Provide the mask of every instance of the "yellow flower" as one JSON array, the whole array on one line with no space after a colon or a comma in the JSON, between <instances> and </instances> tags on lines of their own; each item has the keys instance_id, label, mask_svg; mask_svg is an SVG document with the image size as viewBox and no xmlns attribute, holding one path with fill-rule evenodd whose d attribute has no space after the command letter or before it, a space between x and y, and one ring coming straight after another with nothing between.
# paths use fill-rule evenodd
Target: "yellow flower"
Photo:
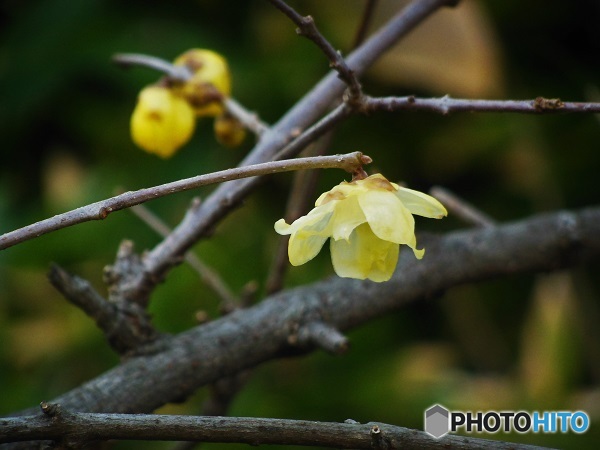
<instances>
[{"instance_id":1,"label":"yellow flower","mask_svg":"<svg viewBox=\"0 0 600 450\"><path fill-rule=\"evenodd\" d=\"M282 218L274 224L276 232L283 235L291 235L288 248L290 263L295 266L303 264L312 259L318 254L326 240L330 238L331 257L334 269L338 276L361 279L368 279L379 282L390 280L397 263L400 243L409 246L413 251L416 258L421 259L425 249L417 250L413 214L431 218L441 218L447 215L447 211L442 204L432 197L423 193L402 187L390 182L382 174L375 174L363 179L350 182L344 182L318 197L315 208L289 225Z\"/></svg>"},{"instance_id":2,"label":"yellow flower","mask_svg":"<svg viewBox=\"0 0 600 450\"><path fill-rule=\"evenodd\" d=\"M169 88L161 86L148 86L140 92L135 110L132 115L130 124L132 139L140 148L164 158L172 156L175 151L190 139L195 127L195 116L193 110L186 100L180 97Z\"/></svg>"},{"instance_id":3,"label":"yellow flower","mask_svg":"<svg viewBox=\"0 0 600 450\"><path fill-rule=\"evenodd\" d=\"M231 84L229 68L225 59L213 51L202 49L193 49L187 51L175 59L174 64L178 66L185 66L192 71L194 76L178 88L180 92L194 108L196 116L217 116L224 111L221 103L222 97L228 97L231 93Z\"/></svg>"}]
</instances>

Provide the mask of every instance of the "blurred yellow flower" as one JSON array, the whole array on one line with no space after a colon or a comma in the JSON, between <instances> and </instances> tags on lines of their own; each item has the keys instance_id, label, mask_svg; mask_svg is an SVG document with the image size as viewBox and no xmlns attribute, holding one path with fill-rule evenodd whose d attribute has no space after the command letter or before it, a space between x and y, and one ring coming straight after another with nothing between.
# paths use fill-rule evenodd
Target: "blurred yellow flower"
<instances>
[{"instance_id":1,"label":"blurred yellow flower","mask_svg":"<svg viewBox=\"0 0 600 450\"><path fill-rule=\"evenodd\" d=\"M131 118L130 124L132 139L137 145L148 152L156 154L161 157L166 158L172 156L175 151L189 140L195 128L195 116L193 110L186 100L182 98L167 87L159 86L149 86L140 91L137 104Z\"/></svg>"},{"instance_id":2,"label":"blurred yellow flower","mask_svg":"<svg viewBox=\"0 0 600 450\"><path fill-rule=\"evenodd\" d=\"M331 237L330 246L333 267L338 276L361 279L368 279L379 282L390 280L398 260L400 243L409 246L417 259L422 259L425 249L417 250L413 214L431 218L441 218L447 215L447 211L441 203L432 197L421 192L401 187L388 181L382 174L375 174L366 178L348 182L343 182L318 198L313 209L305 216L299 218L290 225L281 219L274 224L276 232L283 235L291 235L288 248L290 263L295 266L303 264L312 259L318 254L326 240Z\"/></svg>"},{"instance_id":3,"label":"blurred yellow flower","mask_svg":"<svg viewBox=\"0 0 600 450\"><path fill-rule=\"evenodd\" d=\"M192 105L197 116L217 116L223 112L222 99L231 95L231 82L229 69L226 60L216 52L204 49L190 49L175 59L174 65L187 67L193 74L191 78L180 86L175 87L188 101Z\"/></svg>"}]
</instances>

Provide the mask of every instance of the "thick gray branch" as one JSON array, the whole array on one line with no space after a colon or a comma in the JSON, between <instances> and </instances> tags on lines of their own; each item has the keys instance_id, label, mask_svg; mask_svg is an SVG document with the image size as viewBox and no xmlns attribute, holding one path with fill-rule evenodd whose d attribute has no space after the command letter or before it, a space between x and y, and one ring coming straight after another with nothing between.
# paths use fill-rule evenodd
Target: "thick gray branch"
<instances>
[{"instance_id":1,"label":"thick gray branch","mask_svg":"<svg viewBox=\"0 0 600 450\"><path fill-rule=\"evenodd\" d=\"M72 411L130 413L150 412L166 403L185 398L198 388L275 358L307 351L290 345L289 337L307 323L321 321L343 332L400 308L408 302L434 297L447 289L460 284L519 273L551 270L600 259L600 206L575 212L560 212L500 226L453 232L441 237L421 236L420 241L426 248L425 258L417 262L409 251L402 252L396 273L389 282L381 283L335 278L279 293L250 308L236 311L220 319L197 327L172 338L171 344L166 351L153 355L135 357L52 401Z\"/></svg>"},{"instance_id":2,"label":"thick gray branch","mask_svg":"<svg viewBox=\"0 0 600 450\"><path fill-rule=\"evenodd\" d=\"M50 417L42 414L18 418L0 419L0 443L31 440L47 440L62 441L78 448L89 441L114 439L133 440L157 440L215 442L222 443L243 443L252 445L271 444L296 445L354 449L395 448L422 450L447 449L534 450L540 447L467 437L448 435L437 441L424 432L381 423L340 423L277 419L192 416L71 413L62 411Z\"/></svg>"}]
</instances>

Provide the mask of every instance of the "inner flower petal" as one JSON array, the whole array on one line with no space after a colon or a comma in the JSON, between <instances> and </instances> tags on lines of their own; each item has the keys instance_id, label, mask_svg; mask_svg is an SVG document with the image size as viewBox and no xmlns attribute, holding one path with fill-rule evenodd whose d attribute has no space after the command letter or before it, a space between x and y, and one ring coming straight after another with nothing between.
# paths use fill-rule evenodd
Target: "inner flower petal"
<instances>
[{"instance_id":1,"label":"inner flower petal","mask_svg":"<svg viewBox=\"0 0 600 450\"><path fill-rule=\"evenodd\" d=\"M350 236L349 240L331 240L330 245L332 261L335 272L341 277L347 277L361 279L370 279L377 282L386 281L392 276L398 259L399 245L380 239L374 234L369 225L365 223L357 227Z\"/></svg>"},{"instance_id":2,"label":"inner flower petal","mask_svg":"<svg viewBox=\"0 0 600 450\"><path fill-rule=\"evenodd\" d=\"M414 238L414 219L410 212L392 192L385 190L370 190L358 197L359 203L374 234L380 238L398 244L405 244L411 242Z\"/></svg>"}]
</instances>

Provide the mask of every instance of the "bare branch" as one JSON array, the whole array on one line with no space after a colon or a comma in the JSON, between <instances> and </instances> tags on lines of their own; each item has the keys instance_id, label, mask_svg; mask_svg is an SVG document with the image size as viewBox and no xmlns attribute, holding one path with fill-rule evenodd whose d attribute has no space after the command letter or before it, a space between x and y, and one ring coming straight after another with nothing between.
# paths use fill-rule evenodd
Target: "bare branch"
<instances>
[{"instance_id":1,"label":"bare branch","mask_svg":"<svg viewBox=\"0 0 600 450\"><path fill-rule=\"evenodd\" d=\"M235 100L229 97L223 98L223 105L227 111L234 117L246 128L255 134L260 137L269 130L269 126L265 122L261 121L257 114L247 110L239 103Z\"/></svg>"},{"instance_id":2,"label":"bare branch","mask_svg":"<svg viewBox=\"0 0 600 450\"><path fill-rule=\"evenodd\" d=\"M430 194L441 202L454 214L461 218L464 222L480 227L491 227L496 225L496 221L489 216L447 189L439 186L431 187Z\"/></svg>"},{"instance_id":3,"label":"bare branch","mask_svg":"<svg viewBox=\"0 0 600 450\"><path fill-rule=\"evenodd\" d=\"M0 250L41 235L77 224L93 220L103 220L112 212L124 209L147 201L184 191L211 184L276 173L314 168L341 168L351 173L367 162L366 157L359 152L349 154L287 160L270 162L248 166L233 168L180 180L153 187L127 192L108 199L93 203L13 231L0 236Z\"/></svg>"},{"instance_id":4,"label":"bare branch","mask_svg":"<svg viewBox=\"0 0 600 450\"><path fill-rule=\"evenodd\" d=\"M184 82L190 79L194 75L185 65L179 66L174 65L167 61L161 58L153 56L142 54L123 53L114 55L112 61L125 68L128 68L132 66L144 66L156 70L165 74L170 80Z\"/></svg>"},{"instance_id":5,"label":"bare branch","mask_svg":"<svg viewBox=\"0 0 600 450\"><path fill-rule=\"evenodd\" d=\"M425 432L381 423L343 423L277 419L163 415L97 414L66 411L53 405L45 404L47 413L15 418L8 418L0 420L0 443L33 440L51 440L77 443L81 446L87 442L112 439L131 440L193 441L227 443L243 443L255 446L267 444L295 445L353 449L396 448L422 450L444 450L448 448L502 450L534 450L543 448L534 446L461 436L447 435L440 439L434 439Z\"/></svg>"},{"instance_id":6,"label":"bare branch","mask_svg":"<svg viewBox=\"0 0 600 450\"><path fill-rule=\"evenodd\" d=\"M280 10L298 26L297 33L313 41L323 52L330 62L330 67L338 72L340 78L348 85L349 95L349 100L352 101L358 100L362 94L361 87L354 73L349 67L339 51L336 51L329 41L321 34L316 25L312 16L303 16L299 14L282 0L269 0L272 4Z\"/></svg>"},{"instance_id":7,"label":"bare branch","mask_svg":"<svg viewBox=\"0 0 600 450\"><path fill-rule=\"evenodd\" d=\"M185 255L185 260L200 276L203 282L208 286L220 297L223 304L221 309L226 310L231 310L240 303L238 299L216 271L206 264L193 252L187 252ZM132 207L130 210L156 232L163 237L167 237L171 230L163 221L145 206L141 204ZM194 205L200 202L197 198L193 200Z\"/></svg>"},{"instance_id":8,"label":"bare branch","mask_svg":"<svg viewBox=\"0 0 600 450\"><path fill-rule=\"evenodd\" d=\"M365 38L374 13L377 5L377 0L367 0L361 17L361 21L359 26L356 32L352 46L352 48L356 48L363 42Z\"/></svg>"},{"instance_id":9,"label":"bare branch","mask_svg":"<svg viewBox=\"0 0 600 450\"><path fill-rule=\"evenodd\" d=\"M541 97L531 100L507 100L455 99L447 96L439 98L418 98L413 96L399 97L383 97L379 98L363 97L361 110L365 112L384 111L388 112L409 111L428 111L447 115L454 112L492 112L538 114L553 113L595 113L600 112L600 103L564 102L559 99L548 99Z\"/></svg>"},{"instance_id":10,"label":"bare branch","mask_svg":"<svg viewBox=\"0 0 600 450\"><path fill-rule=\"evenodd\" d=\"M426 250L425 258L416 262L411 252L402 252L395 274L389 282L379 283L334 277L325 281L279 293L247 309L239 309L223 317L192 329L171 338L169 347L160 353L132 358L92 380L52 401L74 411L138 413L150 412L169 402L186 398L198 388L256 366L268 360L288 355L297 355L301 350L289 344L288 339L306 324L320 320L343 332L400 308L409 302L433 297L454 286L475 281L534 271L547 271L587 262L600 260L600 206L575 212L561 212L534 217L522 221L489 228L475 228L450 233L442 237L426 236L418 237Z\"/></svg>"},{"instance_id":11,"label":"bare branch","mask_svg":"<svg viewBox=\"0 0 600 450\"><path fill-rule=\"evenodd\" d=\"M151 323L149 316L143 308L136 304L117 304L109 302L93 289L88 281L70 274L57 265L52 265L48 276L51 282L64 296L67 300L83 310L87 315L94 319L97 325L104 333L111 347L120 354L127 354L137 351L141 347L157 340L160 336Z\"/></svg>"}]
</instances>

